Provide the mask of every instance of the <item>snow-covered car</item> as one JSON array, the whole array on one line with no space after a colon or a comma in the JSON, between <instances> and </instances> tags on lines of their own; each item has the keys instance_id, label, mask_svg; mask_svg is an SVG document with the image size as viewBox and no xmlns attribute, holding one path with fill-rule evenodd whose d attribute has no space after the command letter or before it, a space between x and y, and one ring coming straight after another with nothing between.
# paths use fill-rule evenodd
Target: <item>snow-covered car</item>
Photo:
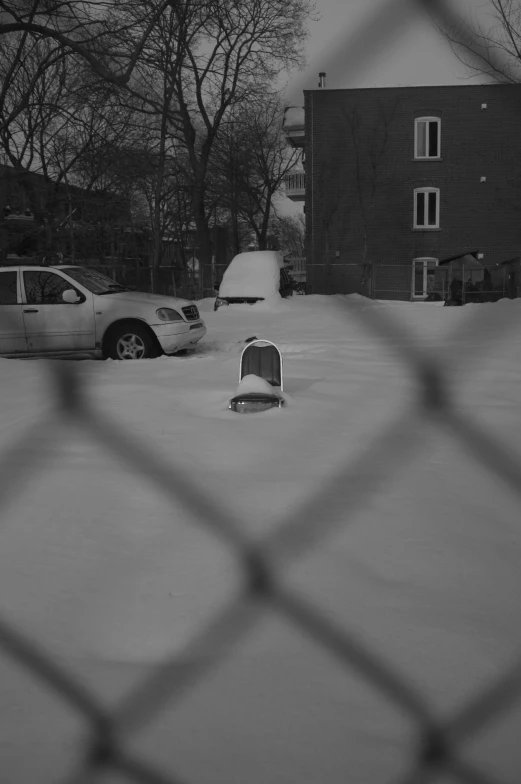
<instances>
[{"instance_id":1,"label":"snow-covered car","mask_svg":"<svg viewBox=\"0 0 521 784\"><path fill-rule=\"evenodd\" d=\"M127 288L95 270L85 267L69 265L57 266L20 265L0 268L0 356L56 356L79 355L118 359L140 359L157 356L162 353L173 354L195 345L206 333L206 328L194 303L184 299L135 291Z\"/></svg>"},{"instance_id":2,"label":"snow-covered car","mask_svg":"<svg viewBox=\"0 0 521 784\"><path fill-rule=\"evenodd\" d=\"M239 254L234 257L225 271L221 282L214 306L215 312L220 306L241 303L252 304L261 300L290 296L293 291L293 286L287 271L285 270L282 256L278 251L267 250L244 252Z\"/></svg>"}]
</instances>

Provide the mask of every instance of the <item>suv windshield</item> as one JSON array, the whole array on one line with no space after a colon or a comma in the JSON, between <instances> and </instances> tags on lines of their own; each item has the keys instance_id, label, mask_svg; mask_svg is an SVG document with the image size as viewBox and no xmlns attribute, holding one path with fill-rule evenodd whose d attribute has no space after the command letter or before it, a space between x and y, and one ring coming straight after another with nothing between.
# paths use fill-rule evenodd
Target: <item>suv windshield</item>
<instances>
[{"instance_id":1,"label":"suv windshield","mask_svg":"<svg viewBox=\"0 0 521 784\"><path fill-rule=\"evenodd\" d=\"M128 288L119 284L107 276L93 269L85 267L68 267L63 270L67 275L75 280L93 293L100 295L122 291L128 291Z\"/></svg>"}]
</instances>

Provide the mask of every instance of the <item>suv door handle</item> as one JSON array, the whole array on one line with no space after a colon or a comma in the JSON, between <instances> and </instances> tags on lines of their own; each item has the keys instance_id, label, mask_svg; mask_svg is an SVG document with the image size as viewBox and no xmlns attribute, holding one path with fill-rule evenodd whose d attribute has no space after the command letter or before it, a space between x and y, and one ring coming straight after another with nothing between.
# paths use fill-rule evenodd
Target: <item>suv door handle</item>
<instances>
[{"instance_id":1,"label":"suv door handle","mask_svg":"<svg viewBox=\"0 0 521 784\"><path fill-rule=\"evenodd\" d=\"M22 312L27 313L35 313L39 312L38 309L26 309Z\"/></svg>"}]
</instances>

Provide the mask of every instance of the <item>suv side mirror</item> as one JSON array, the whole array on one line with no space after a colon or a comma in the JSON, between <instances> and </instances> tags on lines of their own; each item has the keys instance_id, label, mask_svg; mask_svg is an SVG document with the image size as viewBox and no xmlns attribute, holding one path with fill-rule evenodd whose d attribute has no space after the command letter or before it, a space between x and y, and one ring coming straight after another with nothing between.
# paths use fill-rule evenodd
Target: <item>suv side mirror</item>
<instances>
[{"instance_id":1,"label":"suv side mirror","mask_svg":"<svg viewBox=\"0 0 521 784\"><path fill-rule=\"evenodd\" d=\"M64 303L71 304L75 304L79 303L83 301L82 299L74 289L66 289L62 294L62 299Z\"/></svg>"}]
</instances>

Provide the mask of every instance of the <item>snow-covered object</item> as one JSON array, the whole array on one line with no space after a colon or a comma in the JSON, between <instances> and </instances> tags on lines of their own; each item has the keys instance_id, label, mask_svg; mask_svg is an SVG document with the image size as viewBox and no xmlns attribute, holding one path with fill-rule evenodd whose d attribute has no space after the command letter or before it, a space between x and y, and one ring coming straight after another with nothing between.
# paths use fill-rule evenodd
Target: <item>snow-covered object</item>
<instances>
[{"instance_id":1,"label":"snow-covered object","mask_svg":"<svg viewBox=\"0 0 521 784\"><path fill-rule=\"evenodd\" d=\"M292 106L285 109L283 121L283 130L286 131L303 129L305 125L305 112L304 107Z\"/></svg>"},{"instance_id":2,"label":"snow-covered object","mask_svg":"<svg viewBox=\"0 0 521 784\"><path fill-rule=\"evenodd\" d=\"M254 374L249 374L244 376L238 386L236 391L236 395L252 393L257 393L271 395L276 394L277 388L272 386L270 383L263 378Z\"/></svg>"},{"instance_id":3,"label":"snow-covered object","mask_svg":"<svg viewBox=\"0 0 521 784\"><path fill-rule=\"evenodd\" d=\"M256 297L265 299L280 298L280 270L283 266L283 258L279 252L271 250L246 252L239 254L233 258L223 276L219 291L219 296L224 298L229 297Z\"/></svg>"}]
</instances>

